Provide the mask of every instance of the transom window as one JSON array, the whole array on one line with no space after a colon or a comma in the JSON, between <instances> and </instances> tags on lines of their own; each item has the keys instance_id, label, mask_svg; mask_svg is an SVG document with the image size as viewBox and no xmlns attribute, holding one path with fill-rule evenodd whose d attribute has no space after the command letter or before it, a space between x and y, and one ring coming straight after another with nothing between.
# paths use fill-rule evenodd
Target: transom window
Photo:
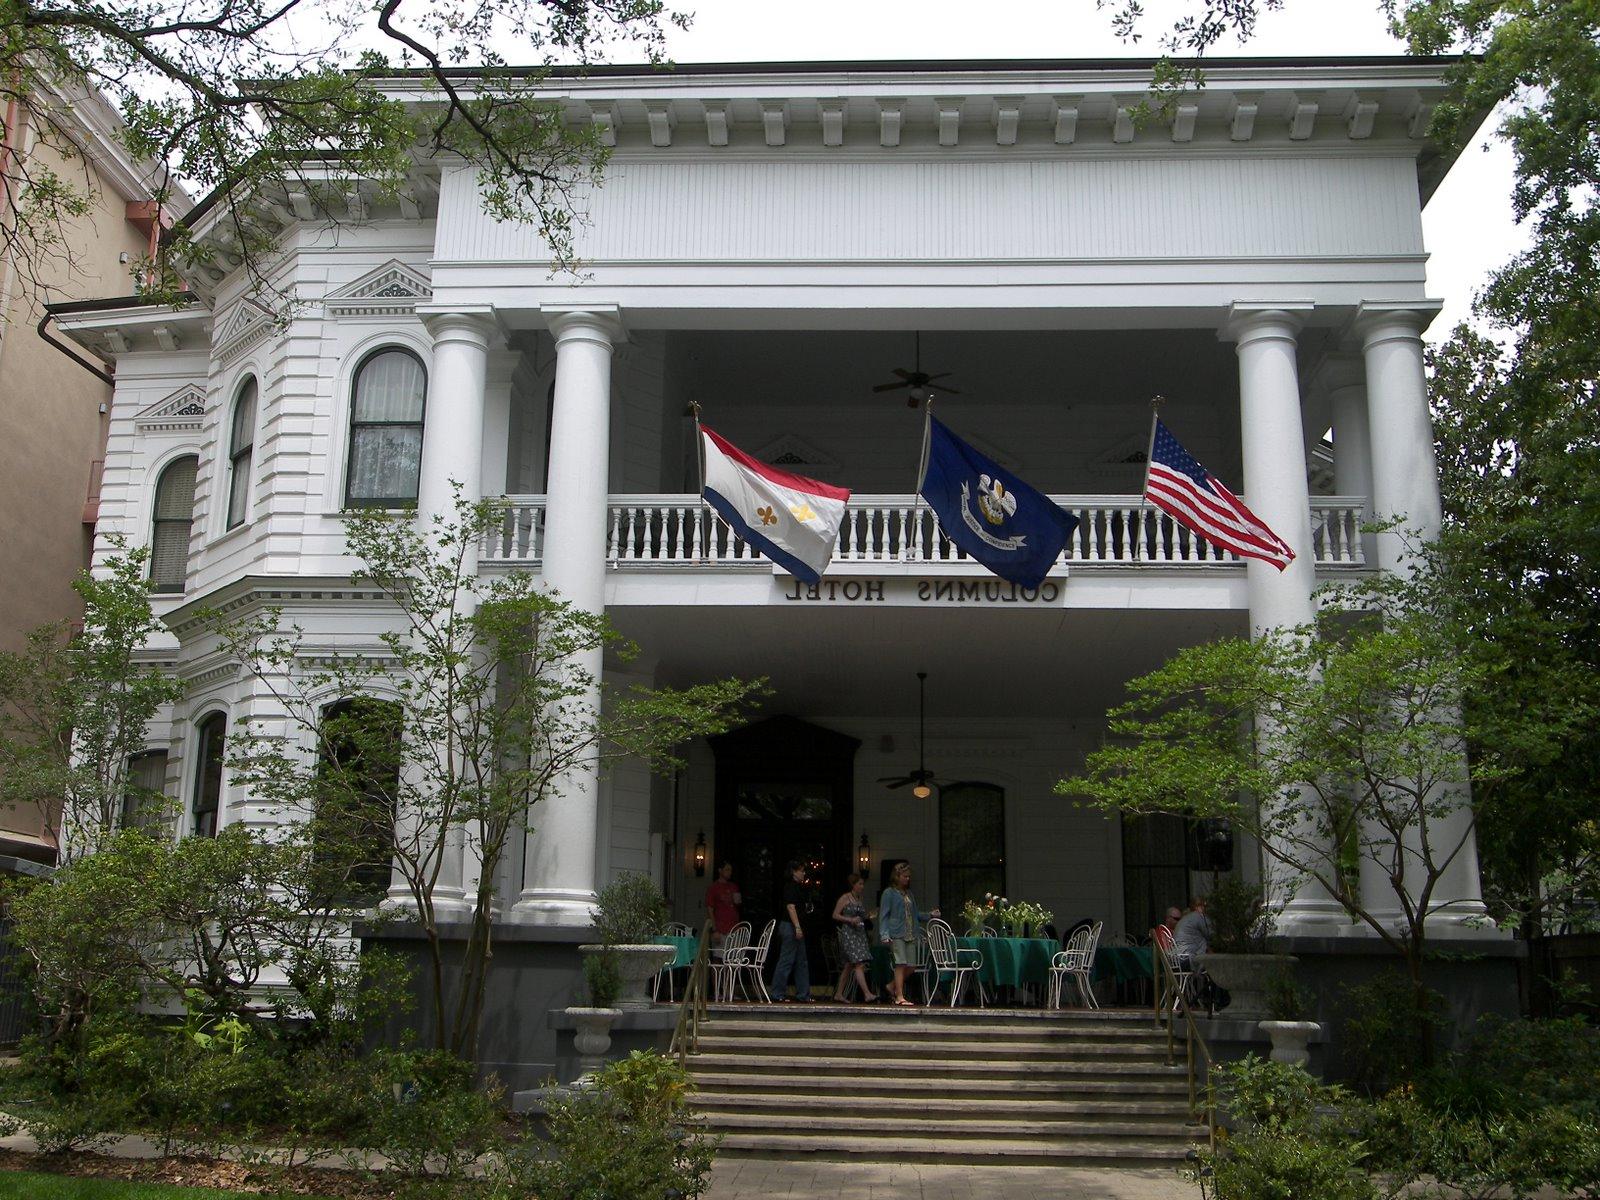
<instances>
[{"instance_id":1,"label":"transom window","mask_svg":"<svg viewBox=\"0 0 1600 1200\"><path fill-rule=\"evenodd\" d=\"M353 388L346 502L349 507L406 507L417 500L426 390L426 373L420 360L408 350L392 348L378 351L363 361L356 374Z\"/></svg>"},{"instance_id":2,"label":"transom window","mask_svg":"<svg viewBox=\"0 0 1600 1200\"><path fill-rule=\"evenodd\" d=\"M192 833L196 836L211 837L216 836L222 789L222 781L226 735L226 716L222 713L213 713L198 725L196 739L198 755L194 789Z\"/></svg>"},{"instance_id":3,"label":"transom window","mask_svg":"<svg viewBox=\"0 0 1600 1200\"><path fill-rule=\"evenodd\" d=\"M150 576L154 591L160 593L181 593L185 588L190 539L194 510L197 457L190 456L175 460L164 469L158 480L155 492L150 567Z\"/></svg>"},{"instance_id":4,"label":"transom window","mask_svg":"<svg viewBox=\"0 0 1600 1200\"><path fill-rule=\"evenodd\" d=\"M229 458L230 462L227 528L231 529L243 523L247 513L253 454L253 439L256 420L258 389L257 381L253 377L246 380L235 403L231 430Z\"/></svg>"}]
</instances>

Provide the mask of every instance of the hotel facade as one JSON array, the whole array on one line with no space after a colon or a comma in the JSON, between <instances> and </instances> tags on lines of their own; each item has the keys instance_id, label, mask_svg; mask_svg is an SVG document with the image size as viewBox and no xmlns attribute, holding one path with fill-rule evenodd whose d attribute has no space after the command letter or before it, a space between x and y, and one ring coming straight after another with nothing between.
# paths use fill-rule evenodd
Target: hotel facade
<instances>
[{"instance_id":1,"label":"hotel facade","mask_svg":"<svg viewBox=\"0 0 1600 1200\"><path fill-rule=\"evenodd\" d=\"M158 608L171 632L149 651L186 682L185 698L152 727L140 771L180 803L182 834L276 819L228 777L221 747L239 722L279 720L271 697L226 659L197 612L279 606L320 647L371 651L394 615L352 579L341 512L363 504L446 512L454 485L504 505L503 526L477 549L475 571L533 573L573 602L605 613L643 652L608 680L661 684L764 675L772 691L753 726L688 748L685 768L666 779L626 762L546 803L500 886L505 924L530 939L577 937L596 890L625 869L652 874L695 925L716 863L732 861L753 922L774 914L785 860L811 862L824 924L848 871L908 858L924 908L996 891L1138 936L1155 916L1230 869L1255 876L1261 855L1233 831L1170 819L1118 822L1052 792L1106 736L1105 714L1127 682L1190 643L1307 621L1320 583L1404 568L1402 539L1359 529L1375 513L1427 534L1441 524L1421 340L1440 305L1428 295L1421 212L1452 160L1427 134L1445 63L1387 59L1217 60L1168 113L1140 119L1149 62L853 63L606 68L535 85L613 150L601 186L582 191L577 272L555 272L536 229L490 217L470 167L424 159L398 197L331 175L321 191L260 198L284 251L275 284L298 299L284 323L251 292L218 213L193 219L206 260L188 272L198 302L178 309L113 299L57 314L59 328L116 367L97 537L152 545ZM1038 590L1004 584L955 553L915 495L925 391L949 427L1081 518L1065 555ZM853 490L832 564L819 584L799 583L729 535L698 497L694 410L754 457ZM1154 396L1174 434L1296 551L1287 571L1220 553L1140 505ZM1471 841L1441 883L1440 933L1469 937L1482 906ZM1283 933L1365 937L1315 888L1302 887L1280 918ZM928 797L883 783L924 765L937 779ZM918 390L874 391L898 370L942 376ZM461 854L445 892L458 903L475 865ZM391 94L420 97L421 80L394 78ZM1362 888L1389 910L1386 879ZM926 672L924 741L917 673Z\"/></svg>"}]
</instances>

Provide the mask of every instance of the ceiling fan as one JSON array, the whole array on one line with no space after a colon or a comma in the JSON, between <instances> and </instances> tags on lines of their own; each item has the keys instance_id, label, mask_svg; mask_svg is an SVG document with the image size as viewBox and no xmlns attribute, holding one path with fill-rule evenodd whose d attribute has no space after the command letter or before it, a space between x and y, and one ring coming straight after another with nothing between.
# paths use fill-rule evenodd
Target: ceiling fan
<instances>
[{"instance_id":1,"label":"ceiling fan","mask_svg":"<svg viewBox=\"0 0 1600 1200\"><path fill-rule=\"evenodd\" d=\"M873 388L874 393L881 393L910 388L906 404L913 408L932 397L934 389L929 386L931 382L948 377L952 372L929 374L922 371L920 365L920 331L915 336L915 368L910 371L896 367L891 373L899 377L899 381L878 385ZM957 395L961 394L958 390L942 385L937 391L943 393Z\"/></svg>"},{"instance_id":2,"label":"ceiling fan","mask_svg":"<svg viewBox=\"0 0 1600 1200\"><path fill-rule=\"evenodd\" d=\"M878 782L887 785L889 790L893 790L913 784L913 795L919 799L925 799L931 796L934 773L925 769L925 683L928 673L920 671L916 673L919 683L919 761L917 769L903 776L881 777Z\"/></svg>"}]
</instances>

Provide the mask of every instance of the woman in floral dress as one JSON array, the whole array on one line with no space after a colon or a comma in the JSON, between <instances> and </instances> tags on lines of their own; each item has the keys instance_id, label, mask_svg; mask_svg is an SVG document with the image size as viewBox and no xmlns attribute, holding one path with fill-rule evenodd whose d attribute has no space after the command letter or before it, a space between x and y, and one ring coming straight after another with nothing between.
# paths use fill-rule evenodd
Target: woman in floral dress
<instances>
[{"instance_id":1,"label":"woman in floral dress","mask_svg":"<svg viewBox=\"0 0 1600 1200\"><path fill-rule=\"evenodd\" d=\"M870 946L866 932L867 914L863 901L865 881L860 875L852 874L847 878L848 890L837 901L833 915L839 931L840 960L843 966L835 991L835 998L842 997L847 980L853 969L862 1000L873 1003L879 998L868 986L865 969L871 958Z\"/></svg>"}]
</instances>

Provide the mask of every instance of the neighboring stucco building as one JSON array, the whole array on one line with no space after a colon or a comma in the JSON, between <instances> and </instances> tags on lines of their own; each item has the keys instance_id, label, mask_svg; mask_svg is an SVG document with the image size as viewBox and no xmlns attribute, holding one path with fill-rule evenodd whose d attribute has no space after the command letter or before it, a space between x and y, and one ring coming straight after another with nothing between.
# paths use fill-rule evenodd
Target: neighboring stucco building
<instances>
[{"instance_id":1,"label":"neighboring stucco building","mask_svg":"<svg viewBox=\"0 0 1600 1200\"><path fill-rule=\"evenodd\" d=\"M48 622L78 619L81 609L71 581L90 561L98 503L98 490L112 391L109 362L40 331L45 304L133 292L132 266L149 254L151 225L156 219L151 197L159 177L153 165L135 163L117 139L118 115L102 97L78 87L47 95L52 127L45 128L20 105L0 111L0 120L9 120L0 150L0 189L9 188L25 204L27 172L47 168L89 197L89 212L65 219L62 245L37 256L0 253L0 510L7 517L0 529L0 649L20 650L29 632ZM55 857L35 813L0 813L0 853L47 860Z\"/></svg>"}]
</instances>

